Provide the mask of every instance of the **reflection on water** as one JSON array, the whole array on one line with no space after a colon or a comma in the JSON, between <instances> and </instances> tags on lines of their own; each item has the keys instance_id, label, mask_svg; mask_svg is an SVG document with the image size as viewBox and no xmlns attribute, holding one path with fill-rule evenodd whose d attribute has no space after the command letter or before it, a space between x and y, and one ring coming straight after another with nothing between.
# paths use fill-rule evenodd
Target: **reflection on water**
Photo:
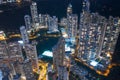
<instances>
[{"instance_id":1,"label":"reflection on water","mask_svg":"<svg viewBox=\"0 0 120 80\"><path fill-rule=\"evenodd\" d=\"M59 38L59 36L53 37L55 36L51 37L53 36L49 37L50 36L44 36L44 34L49 35L58 35L60 33L52 34L47 34L47 30L40 30L39 32L40 36L36 39L38 42L37 48L38 54L40 57L46 50L46 52L51 51L52 51L52 47L56 44ZM49 56L49 55L48 54L48 56Z\"/></svg>"}]
</instances>

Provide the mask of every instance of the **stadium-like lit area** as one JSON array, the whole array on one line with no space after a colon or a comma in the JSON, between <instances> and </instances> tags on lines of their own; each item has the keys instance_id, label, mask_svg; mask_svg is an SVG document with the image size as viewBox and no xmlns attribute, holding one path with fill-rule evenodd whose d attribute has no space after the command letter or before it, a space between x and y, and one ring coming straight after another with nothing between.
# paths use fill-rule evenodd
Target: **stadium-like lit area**
<instances>
[{"instance_id":1,"label":"stadium-like lit area","mask_svg":"<svg viewBox=\"0 0 120 80\"><path fill-rule=\"evenodd\" d=\"M23 41L21 40L18 41L19 44L23 44Z\"/></svg>"},{"instance_id":2,"label":"stadium-like lit area","mask_svg":"<svg viewBox=\"0 0 120 80\"><path fill-rule=\"evenodd\" d=\"M90 65L95 66L99 65L98 64L98 62L97 62L93 60L92 60L90 64Z\"/></svg>"},{"instance_id":3,"label":"stadium-like lit area","mask_svg":"<svg viewBox=\"0 0 120 80\"><path fill-rule=\"evenodd\" d=\"M68 38L68 36L64 28L61 28L61 32L63 37L66 38Z\"/></svg>"},{"instance_id":4,"label":"stadium-like lit area","mask_svg":"<svg viewBox=\"0 0 120 80\"><path fill-rule=\"evenodd\" d=\"M47 50L43 52L42 56L53 57L53 55L52 51Z\"/></svg>"},{"instance_id":5,"label":"stadium-like lit area","mask_svg":"<svg viewBox=\"0 0 120 80\"><path fill-rule=\"evenodd\" d=\"M70 47L66 42L65 47L65 51L71 51Z\"/></svg>"}]
</instances>

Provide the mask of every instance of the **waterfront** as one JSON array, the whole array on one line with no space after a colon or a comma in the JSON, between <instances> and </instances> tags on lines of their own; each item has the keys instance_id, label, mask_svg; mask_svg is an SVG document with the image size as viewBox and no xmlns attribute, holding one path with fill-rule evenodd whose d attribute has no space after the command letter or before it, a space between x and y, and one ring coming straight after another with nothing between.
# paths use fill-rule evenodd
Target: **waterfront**
<instances>
[{"instance_id":1,"label":"waterfront","mask_svg":"<svg viewBox=\"0 0 120 80\"><path fill-rule=\"evenodd\" d=\"M37 48L37 52L40 59L40 57L47 58L49 57L52 61L52 57L46 56L43 57L42 54L46 51L52 51L52 47L56 44L60 36L61 36L60 33L57 33L47 34L48 29L47 31L47 29L43 29L39 31L35 34L38 35L38 34L41 35L35 38L29 40L31 41L36 40L37 42L37 47L36 45ZM19 41L21 41L21 39L18 35L17 37L10 38L6 41L8 42Z\"/></svg>"},{"instance_id":2,"label":"waterfront","mask_svg":"<svg viewBox=\"0 0 120 80\"><path fill-rule=\"evenodd\" d=\"M46 51L52 51L52 47L56 44L60 36L59 37L59 33L53 34L47 34L47 32L47 30L42 30L38 33L42 35L35 40L38 42L37 49L39 57L43 55L42 54ZM53 36L49 37L49 35L58 35L55 37ZM46 36L43 35L46 34L48 35ZM47 59L49 57L50 59L49 55L48 57L46 57ZM45 59L45 55L44 57Z\"/></svg>"}]
</instances>

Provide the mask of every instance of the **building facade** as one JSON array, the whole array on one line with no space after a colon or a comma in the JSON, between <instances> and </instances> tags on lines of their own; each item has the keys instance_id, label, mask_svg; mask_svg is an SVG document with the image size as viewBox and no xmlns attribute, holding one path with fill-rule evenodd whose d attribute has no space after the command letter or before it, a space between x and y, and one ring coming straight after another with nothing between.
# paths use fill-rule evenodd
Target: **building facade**
<instances>
[{"instance_id":1,"label":"building facade","mask_svg":"<svg viewBox=\"0 0 120 80\"><path fill-rule=\"evenodd\" d=\"M74 39L77 35L77 31L78 23L78 16L76 14L72 14L68 16L68 21L67 30L68 38L72 38L73 37Z\"/></svg>"},{"instance_id":2,"label":"building facade","mask_svg":"<svg viewBox=\"0 0 120 80\"><path fill-rule=\"evenodd\" d=\"M31 7L30 5L32 19L33 24L39 23L39 19L37 9L37 3L36 2L32 2Z\"/></svg>"},{"instance_id":3,"label":"building facade","mask_svg":"<svg viewBox=\"0 0 120 80\"><path fill-rule=\"evenodd\" d=\"M54 32L58 32L58 18L55 16L51 17L48 17L48 27L49 31L47 31L51 33Z\"/></svg>"},{"instance_id":4,"label":"building facade","mask_svg":"<svg viewBox=\"0 0 120 80\"><path fill-rule=\"evenodd\" d=\"M34 74L33 73L32 64L30 60L28 59L24 61L23 64L23 68L26 79L27 80L36 80Z\"/></svg>"},{"instance_id":5,"label":"building facade","mask_svg":"<svg viewBox=\"0 0 120 80\"><path fill-rule=\"evenodd\" d=\"M75 38L77 35L78 22L78 18L77 14L73 14L72 11L73 13L72 9L72 5L70 3L67 8L67 25L66 29L68 36L68 38Z\"/></svg>"},{"instance_id":6,"label":"building facade","mask_svg":"<svg viewBox=\"0 0 120 80\"><path fill-rule=\"evenodd\" d=\"M6 59L10 58L8 56L8 52L7 45L6 41L0 41L0 60Z\"/></svg>"},{"instance_id":7,"label":"building facade","mask_svg":"<svg viewBox=\"0 0 120 80\"><path fill-rule=\"evenodd\" d=\"M27 59L31 60L33 70L34 69L39 70L38 65L38 58L37 53L36 44L32 43L33 44L26 44L25 47L25 51Z\"/></svg>"},{"instance_id":8,"label":"building facade","mask_svg":"<svg viewBox=\"0 0 120 80\"><path fill-rule=\"evenodd\" d=\"M29 42L28 34L25 27L25 26L21 26L20 29L22 39L24 44L30 43Z\"/></svg>"},{"instance_id":9,"label":"building facade","mask_svg":"<svg viewBox=\"0 0 120 80\"><path fill-rule=\"evenodd\" d=\"M72 4L69 4L67 8L67 17L72 14L73 10L72 9Z\"/></svg>"},{"instance_id":10,"label":"building facade","mask_svg":"<svg viewBox=\"0 0 120 80\"><path fill-rule=\"evenodd\" d=\"M69 80L68 75L68 74L67 70L65 66L59 66L58 69L58 80Z\"/></svg>"},{"instance_id":11,"label":"building facade","mask_svg":"<svg viewBox=\"0 0 120 80\"><path fill-rule=\"evenodd\" d=\"M25 15L24 17L25 25L27 31L31 29L32 25L31 23L31 19L29 15Z\"/></svg>"},{"instance_id":12,"label":"building facade","mask_svg":"<svg viewBox=\"0 0 120 80\"><path fill-rule=\"evenodd\" d=\"M63 66L64 65L65 51L65 41L63 37L61 37L56 45L52 48L53 54L53 62L54 68L57 72L58 70L57 71L58 66Z\"/></svg>"},{"instance_id":13,"label":"building facade","mask_svg":"<svg viewBox=\"0 0 120 80\"><path fill-rule=\"evenodd\" d=\"M23 60L22 49L18 42L9 42L8 45L9 57L14 63L14 61L18 61L22 62Z\"/></svg>"},{"instance_id":14,"label":"building facade","mask_svg":"<svg viewBox=\"0 0 120 80\"><path fill-rule=\"evenodd\" d=\"M89 6L90 8L90 4L88 0L85 0L83 3L83 11L80 15L80 20L79 37L79 51L77 57L82 60L87 62L91 62L91 60L98 60L98 58L103 58L100 61L104 60L105 61L104 63L106 64L103 64L104 66L109 64L110 62L110 56L108 55L112 55L114 53L115 47L118 37L120 30L120 22L119 24L120 19L118 18L109 17L109 19L104 18L106 17L101 16L97 13L90 13Z\"/></svg>"}]
</instances>

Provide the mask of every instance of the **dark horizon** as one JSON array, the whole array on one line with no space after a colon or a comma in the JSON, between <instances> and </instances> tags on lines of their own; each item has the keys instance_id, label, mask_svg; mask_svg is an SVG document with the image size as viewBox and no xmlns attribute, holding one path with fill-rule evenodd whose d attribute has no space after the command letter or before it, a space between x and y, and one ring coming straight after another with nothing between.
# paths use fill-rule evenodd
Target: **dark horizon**
<instances>
[{"instance_id":1,"label":"dark horizon","mask_svg":"<svg viewBox=\"0 0 120 80\"><path fill-rule=\"evenodd\" d=\"M58 18L65 17L66 17L66 9L69 3L71 3L73 6L73 13L77 14L79 17L82 7L82 0L44 0L46 1L42 0L34 0L37 1L38 7L38 12L42 14L50 14L52 16L54 15L58 17ZM17 27L18 30L19 26L24 25L24 15L29 14L30 16L30 10L29 5L22 7L18 9L11 9L11 11L6 11L2 13L0 13L0 28L4 27L8 27L15 28ZM90 10L92 11L90 12L98 12L99 14L107 17L111 15L112 16L116 17L119 16L120 18L120 4L119 6L120 1L118 0L115 1L111 0L106 0L102 1L100 0L90 0L91 4ZM0 6L0 9L4 8Z\"/></svg>"}]
</instances>

